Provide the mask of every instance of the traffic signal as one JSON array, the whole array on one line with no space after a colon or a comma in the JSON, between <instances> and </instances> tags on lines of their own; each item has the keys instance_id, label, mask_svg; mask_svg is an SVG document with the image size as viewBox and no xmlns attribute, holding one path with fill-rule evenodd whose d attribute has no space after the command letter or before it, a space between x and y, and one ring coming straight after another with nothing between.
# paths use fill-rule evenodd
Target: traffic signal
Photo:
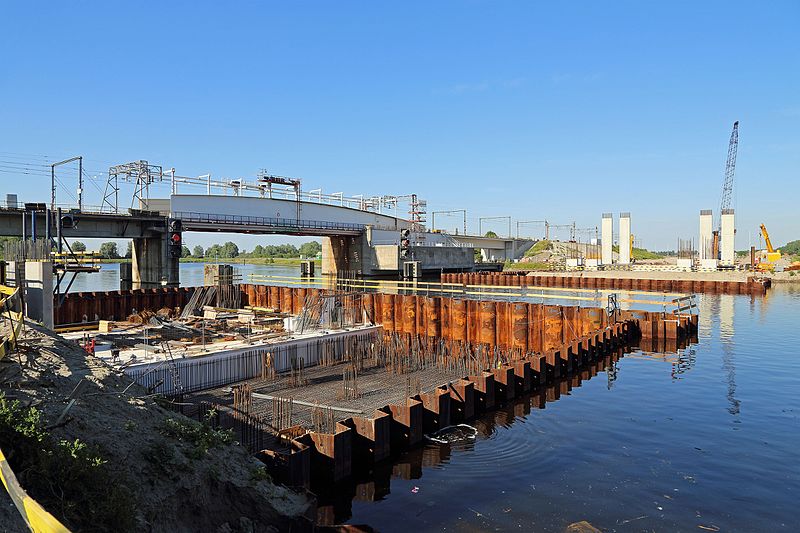
<instances>
[{"instance_id":1,"label":"traffic signal","mask_svg":"<svg viewBox=\"0 0 800 533\"><path fill-rule=\"evenodd\" d=\"M182 255L182 239L181 230L182 228L181 221L173 218L169 223L168 243L169 251L169 256L173 258L180 258Z\"/></svg>"},{"instance_id":2,"label":"traffic signal","mask_svg":"<svg viewBox=\"0 0 800 533\"><path fill-rule=\"evenodd\" d=\"M410 257L410 245L411 247L410 238L410 229L403 229L400 233L400 257L405 258Z\"/></svg>"}]
</instances>

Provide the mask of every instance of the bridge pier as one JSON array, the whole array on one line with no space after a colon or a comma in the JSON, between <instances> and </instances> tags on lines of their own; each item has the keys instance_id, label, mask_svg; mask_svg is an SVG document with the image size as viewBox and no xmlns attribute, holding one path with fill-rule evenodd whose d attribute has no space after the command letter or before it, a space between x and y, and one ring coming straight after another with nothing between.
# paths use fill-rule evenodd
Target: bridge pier
<instances>
[{"instance_id":1,"label":"bridge pier","mask_svg":"<svg viewBox=\"0 0 800 533\"><path fill-rule=\"evenodd\" d=\"M322 242L322 273L332 275L350 273L359 275L363 274L363 266L362 261L364 253L363 249L365 240L363 236L349 236L343 235L335 237L323 237Z\"/></svg>"},{"instance_id":2,"label":"bridge pier","mask_svg":"<svg viewBox=\"0 0 800 533\"><path fill-rule=\"evenodd\" d=\"M132 246L132 289L153 288L167 286L179 286L179 266L180 256L174 257L169 240L170 233L166 232L150 237L134 238Z\"/></svg>"}]
</instances>

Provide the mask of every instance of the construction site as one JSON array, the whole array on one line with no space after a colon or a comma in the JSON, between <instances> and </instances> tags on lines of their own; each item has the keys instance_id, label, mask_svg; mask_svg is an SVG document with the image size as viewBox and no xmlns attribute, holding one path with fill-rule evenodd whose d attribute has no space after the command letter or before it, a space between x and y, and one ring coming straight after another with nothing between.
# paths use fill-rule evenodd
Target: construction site
<instances>
[{"instance_id":1,"label":"construction site","mask_svg":"<svg viewBox=\"0 0 800 533\"><path fill-rule=\"evenodd\" d=\"M192 418L205 431L231 435L251 459L257 459L271 482L309 498L289 519L306 527L335 525L348 517L349 502L360 495L378 499L388 471L404 479L420 467L397 464L430 452L426 445L475 438L485 417L497 410L530 412L602 372L612 377L617 362L630 352L668 362L678 375L698 338L699 299L710 295L747 297L754 305L771 291L775 264L789 272L762 223L766 251L751 248L749 262L735 256L735 213L729 206L738 141L738 121L731 135L722 204L717 220L709 209L700 212L699 238L680 240L673 262L637 261L631 213L603 214L599 227L586 228L540 220L517 221L515 236L512 217L481 217L477 236L468 234L466 210L432 211L431 230L426 229L427 203L416 194L352 198L302 190L300 180L260 173L255 183L183 177L142 160L109 168L104 207L92 211L80 203L66 210L57 203L56 167L77 162L79 182L84 178L81 157L52 164L52 204L20 204L10 195L0 214L0 231L22 239L10 243L0 264L0 283L6 296L5 338L9 354L22 345L36 352L39 341L25 341L22 323L37 323L48 342L62 342L117 379L113 389L118 398L146 399L165 416ZM314 235L322 238L322 273L316 273L314 260L302 259L297 275L248 274L220 261L204 264L202 286L183 286L180 275L184 232ZM96 255L72 249L76 238L110 236L131 240L131 262L119 265L119 290L72 291L77 276L95 276L103 268ZM79 378L56 404L68 404L55 423L69 424L72 406L81 403L85 379ZM462 215L464 232L436 229L436 215ZM133 209L121 210L117 198L120 181L134 185ZM484 222L508 222L508 237L482 231ZM150 187L169 184L169 198L150 197ZM520 226L543 226L544 238L527 237ZM178 187L206 187L206 194L179 193ZM408 203L408 219L398 217L398 203ZM566 242L554 238L561 230L570 232ZM528 263L548 268L523 268ZM43 332L56 332L58 341Z\"/></svg>"},{"instance_id":2,"label":"construction site","mask_svg":"<svg viewBox=\"0 0 800 533\"><path fill-rule=\"evenodd\" d=\"M173 399L176 410L200 419L213 409L217 425L237 430L238 440L266 461L274 478L292 486L311 487L315 481L339 481L397 451L419 444L428 436L528 393L595 369L609 356L620 356L636 344L667 352L691 342L697 326L697 307L692 294L667 293L667 299L632 293L623 298L613 294L603 298L607 305L596 307L534 303L533 293L539 301L598 300L600 295L562 294L549 287L525 287L526 292L463 294L454 283L432 283L391 289L388 293L368 287L366 281L331 279L327 288L232 284L227 265L207 266L221 282L192 289L169 289L139 294L67 294L57 313L57 331L149 392ZM635 311L636 302L655 311ZM79 323L86 316L96 319L87 325Z\"/></svg>"}]
</instances>

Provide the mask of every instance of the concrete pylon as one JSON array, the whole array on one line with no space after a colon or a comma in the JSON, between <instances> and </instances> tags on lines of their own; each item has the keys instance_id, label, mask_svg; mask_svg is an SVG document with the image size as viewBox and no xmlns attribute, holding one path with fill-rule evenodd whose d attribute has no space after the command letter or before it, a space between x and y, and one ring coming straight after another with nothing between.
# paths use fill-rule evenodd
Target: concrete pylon
<instances>
[{"instance_id":1,"label":"concrete pylon","mask_svg":"<svg viewBox=\"0 0 800 533\"><path fill-rule=\"evenodd\" d=\"M151 237L141 238L134 238L132 248L132 285L133 289L148 288L156 288L164 286L179 286L179 257L172 257L169 253L168 232Z\"/></svg>"},{"instance_id":2,"label":"concrete pylon","mask_svg":"<svg viewBox=\"0 0 800 533\"><path fill-rule=\"evenodd\" d=\"M720 265L733 266L735 259L735 217L733 209L723 209L721 216L720 254Z\"/></svg>"},{"instance_id":3,"label":"concrete pylon","mask_svg":"<svg viewBox=\"0 0 800 533\"><path fill-rule=\"evenodd\" d=\"M48 329L54 329L53 268L53 263L48 261L28 261L24 263L16 262L17 267L24 265L24 298L26 309L26 316L31 319L40 322ZM89 322L94 320L93 316L88 318Z\"/></svg>"},{"instance_id":4,"label":"concrete pylon","mask_svg":"<svg viewBox=\"0 0 800 533\"><path fill-rule=\"evenodd\" d=\"M612 265L613 227L613 215L610 213L605 213L602 215L601 230L601 263L604 265Z\"/></svg>"},{"instance_id":5,"label":"concrete pylon","mask_svg":"<svg viewBox=\"0 0 800 533\"><path fill-rule=\"evenodd\" d=\"M631 260L631 245L630 241L631 233L631 224L630 213L626 212L624 213L620 213L619 224L619 255L618 264L630 264Z\"/></svg>"},{"instance_id":6,"label":"concrete pylon","mask_svg":"<svg viewBox=\"0 0 800 533\"><path fill-rule=\"evenodd\" d=\"M698 243L699 251L699 257L700 261L711 259L715 259L713 256L713 219L712 210L700 210L699 231L699 239Z\"/></svg>"}]
</instances>

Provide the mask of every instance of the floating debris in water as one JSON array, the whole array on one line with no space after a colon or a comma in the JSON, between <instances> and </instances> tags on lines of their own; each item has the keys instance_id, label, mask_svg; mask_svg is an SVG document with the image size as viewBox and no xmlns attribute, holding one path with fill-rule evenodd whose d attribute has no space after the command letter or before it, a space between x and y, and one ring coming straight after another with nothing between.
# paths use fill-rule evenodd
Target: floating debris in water
<instances>
[{"instance_id":1,"label":"floating debris in water","mask_svg":"<svg viewBox=\"0 0 800 533\"><path fill-rule=\"evenodd\" d=\"M456 424L458 425L448 426L436 432L425 435L426 439L435 442L443 444L451 444L475 439L478 432L476 428L466 424Z\"/></svg>"}]
</instances>

